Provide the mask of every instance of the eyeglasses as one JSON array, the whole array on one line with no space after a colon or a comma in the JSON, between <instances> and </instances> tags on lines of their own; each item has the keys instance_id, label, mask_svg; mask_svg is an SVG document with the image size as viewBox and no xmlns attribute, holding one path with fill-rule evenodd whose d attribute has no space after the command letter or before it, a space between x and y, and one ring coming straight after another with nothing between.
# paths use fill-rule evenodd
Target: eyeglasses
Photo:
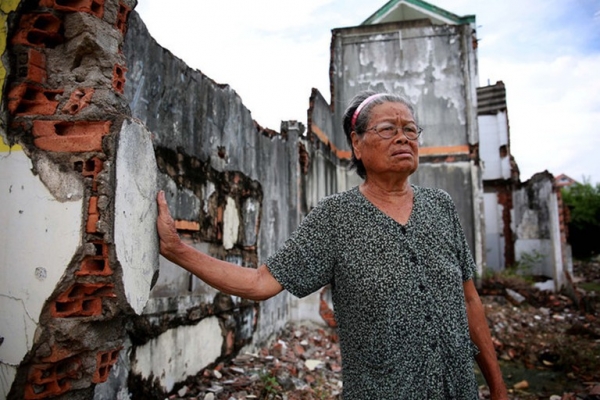
<instances>
[{"instance_id":1,"label":"eyeglasses","mask_svg":"<svg viewBox=\"0 0 600 400\"><path fill-rule=\"evenodd\" d=\"M407 139L412 140L416 140L420 135L422 131L422 128L412 123L400 127L390 123L381 123L373 127L366 129L366 132L373 130L383 139L388 139L392 138L398 134L398 130L401 128L404 135Z\"/></svg>"}]
</instances>

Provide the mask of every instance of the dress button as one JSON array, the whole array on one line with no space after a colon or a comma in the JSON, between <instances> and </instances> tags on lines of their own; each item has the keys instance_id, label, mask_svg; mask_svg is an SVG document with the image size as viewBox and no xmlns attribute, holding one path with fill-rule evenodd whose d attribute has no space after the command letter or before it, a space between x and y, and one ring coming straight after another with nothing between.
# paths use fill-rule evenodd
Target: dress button
<instances>
[{"instance_id":1,"label":"dress button","mask_svg":"<svg viewBox=\"0 0 600 400\"><path fill-rule=\"evenodd\" d=\"M406 234L406 227L402 226L401 228L401 232L404 234Z\"/></svg>"},{"instance_id":2,"label":"dress button","mask_svg":"<svg viewBox=\"0 0 600 400\"><path fill-rule=\"evenodd\" d=\"M422 284L418 284L420 285L418 286L421 291L424 292L426 288L425 289L425 285L421 283Z\"/></svg>"},{"instance_id":3,"label":"dress button","mask_svg":"<svg viewBox=\"0 0 600 400\"><path fill-rule=\"evenodd\" d=\"M414 264L416 264L418 262L418 258L414 255L412 257L411 255L410 261Z\"/></svg>"}]
</instances>

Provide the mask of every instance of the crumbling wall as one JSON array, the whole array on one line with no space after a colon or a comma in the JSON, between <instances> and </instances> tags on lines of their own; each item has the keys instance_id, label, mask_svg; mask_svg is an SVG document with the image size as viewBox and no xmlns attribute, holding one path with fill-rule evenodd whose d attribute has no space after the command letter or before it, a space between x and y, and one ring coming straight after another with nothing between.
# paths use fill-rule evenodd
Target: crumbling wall
<instances>
[{"instance_id":1,"label":"crumbling wall","mask_svg":"<svg viewBox=\"0 0 600 400\"><path fill-rule=\"evenodd\" d=\"M0 365L2 397L25 399L62 398L90 398L96 384L106 381L123 348L126 320L131 315L141 312L146 302L158 260L156 231L151 216L156 214L156 163L148 132L138 123L131 119L123 92L125 83L125 58L122 52L123 37L134 1L88 0L57 1L56 0L13 2L7 15L6 48L2 61L7 72L3 99L0 206L2 210L1 248L3 277L0 281L1 320ZM130 237L140 237L145 239L135 243ZM135 148L136 157L129 157Z\"/></svg>"},{"instance_id":2,"label":"crumbling wall","mask_svg":"<svg viewBox=\"0 0 600 400\"><path fill-rule=\"evenodd\" d=\"M566 266L563 259L564 246L561 240L561 222L559 216L559 203L558 190L554 185L554 177L546 171L536 174L530 179L522 184L514 193L513 197L514 213L515 253L516 261L526 270L522 272L545 276L554 279L555 290L559 290L565 283L565 276Z\"/></svg>"},{"instance_id":3,"label":"crumbling wall","mask_svg":"<svg viewBox=\"0 0 600 400\"><path fill-rule=\"evenodd\" d=\"M158 186L166 192L169 205L180 233L189 244L210 255L254 269L282 245L299 223L305 211L301 199L306 151L301 139L304 127L293 120L283 124L281 133L264 129L253 120L250 112L232 88L215 82L200 72L192 69L154 41L137 15L133 13L130 21L124 51L127 56L127 82L126 91L132 114L152 132L158 166ZM135 396L142 398L177 389L177 383L237 351L245 345L262 342L283 327L290 315L289 293L284 293L260 304L220 294L180 268L161 259L161 273L142 316L136 318L130 332L132 337L130 386ZM193 363L186 359L190 346L199 349ZM154 387L154 392L139 392L138 387Z\"/></svg>"}]
</instances>

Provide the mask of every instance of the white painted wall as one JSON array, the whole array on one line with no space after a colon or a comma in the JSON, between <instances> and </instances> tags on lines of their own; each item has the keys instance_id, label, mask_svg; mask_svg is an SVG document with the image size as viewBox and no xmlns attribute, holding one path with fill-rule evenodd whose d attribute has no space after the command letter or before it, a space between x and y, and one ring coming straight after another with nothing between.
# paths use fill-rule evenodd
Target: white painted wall
<instances>
[{"instance_id":1,"label":"white painted wall","mask_svg":"<svg viewBox=\"0 0 600 400\"><path fill-rule=\"evenodd\" d=\"M209 317L192 326L183 326L168 330L161 335L142 346L137 347L132 365L133 373L138 374L147 379L152 375L157 378L165 391L170 392L176 383L183 381L190 375L194 375L213 362L220 356L223 343L223 338L218 318L214 317Z\"/></svg>"},{"instance_id":2,"label":"white painted wall","mask_svg":"<svg viewBox=\"0 0 600 400\"><path fill-rule=\"evenodd\" d=\"M240 222L239 213L235 201L231 197L227 197L224 211L223 220L223 247L227 250L231 250L238 241L238 237Z\"/></svg>"},{"instance_id":3,"label":"white painted wall","mask_svg":"<svg viewBox=\"0 0 600 400\"><path fill-rule=\"evenodd\" d=\"M508 146L508 122L506 112L500 112L495 115L488 115L478 116L478 120L480 140L479 145L480 156L484 165L483 180L509 179L511 171L510 168L510 160L509 156L501 158L499 148L504 145Z\"/></svg>"},{"instance_id":4,"label":"white painted wall","mask_svg":"<svg viewBox=\"0 0 600 400\"><path fill-rule=\"evenodd\" d=\"M20 146L7 147L0 135L0 337L5 338L0 348L0 396L9 390L15 375L16 368L33 344L35 332L44 303L54 290L80 244L82 223L82 184L71 175L63 174L64 187L69 189L69 194L63 191L59 201L40 179L46 174L47 163L42 159L37 162L38 175L34 175L32 162Z\"/></svg>"}]
</instances>

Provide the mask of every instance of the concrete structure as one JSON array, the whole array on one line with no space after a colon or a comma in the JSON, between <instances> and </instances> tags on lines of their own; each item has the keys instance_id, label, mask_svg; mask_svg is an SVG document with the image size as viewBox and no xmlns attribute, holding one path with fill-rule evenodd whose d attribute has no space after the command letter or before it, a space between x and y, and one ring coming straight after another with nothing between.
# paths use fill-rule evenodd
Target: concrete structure
<instances>
[{"instance_id":1,"label":"concrete structure","mask_svg":"<svg viewBox=\"0 0 600 400\"><path fill-rule=\"evenodd\" d=\"M547 277L554 280L553 289L558 290L564 286L572 272L572 264L569 247L566 240L566 226L560 193L560 185L556 184L555 179L547 172L537 174L525 183L520 181L518 167L510 151L510 133L505 86L501 81L496 84L478 88L478 119L481 139L480 152L483 168L486 258L488 270L500 271L506 268L516 268L522 273L528 273Z\"/></svg>"}]
</instances>

